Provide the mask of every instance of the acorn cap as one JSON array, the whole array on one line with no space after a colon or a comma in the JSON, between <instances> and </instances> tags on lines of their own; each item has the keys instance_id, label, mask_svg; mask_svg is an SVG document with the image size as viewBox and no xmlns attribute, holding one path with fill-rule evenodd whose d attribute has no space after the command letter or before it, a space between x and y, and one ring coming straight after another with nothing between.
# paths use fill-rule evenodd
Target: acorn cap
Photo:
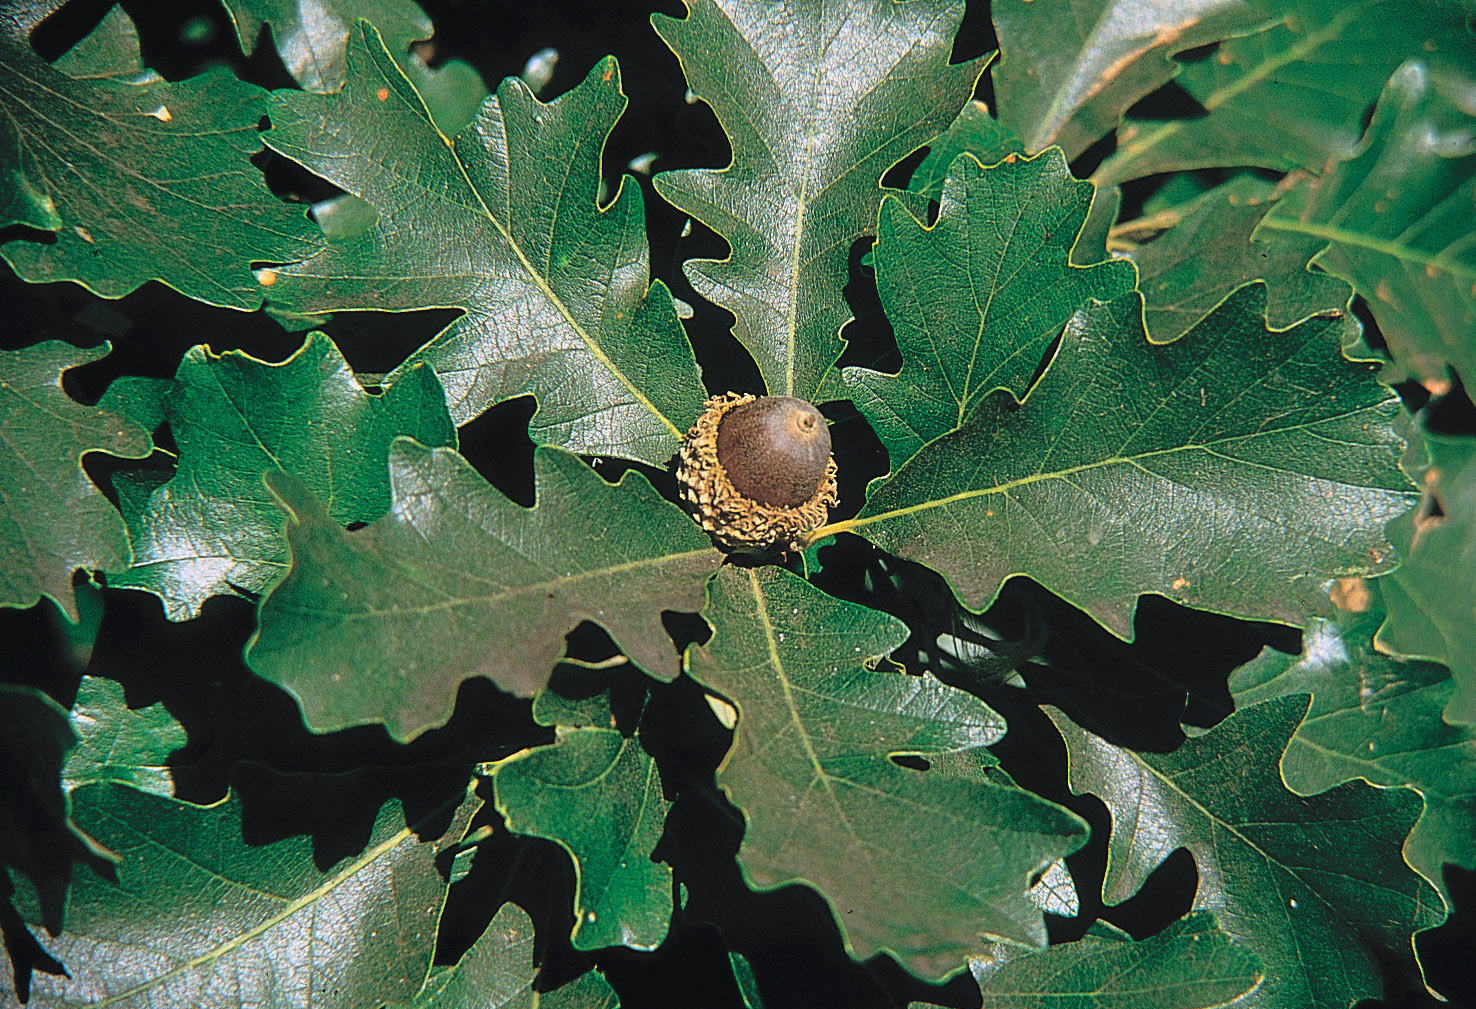
<instances>
[{"instance_id":1,"label":"acorn cap","mask_svg":"<svg viewBox=\"0 0 1476 1009\"><path fill-rule=\"evenodd\" d=\"M684 437L677 476L681 492L699 522L719 543L738 549L799 548L804 535L829 520L829 508L837 503L836 469L826 419L809 403L788 396L757 397L730 393L709 399L702 415Z\"/></svg>"}]
</instances>

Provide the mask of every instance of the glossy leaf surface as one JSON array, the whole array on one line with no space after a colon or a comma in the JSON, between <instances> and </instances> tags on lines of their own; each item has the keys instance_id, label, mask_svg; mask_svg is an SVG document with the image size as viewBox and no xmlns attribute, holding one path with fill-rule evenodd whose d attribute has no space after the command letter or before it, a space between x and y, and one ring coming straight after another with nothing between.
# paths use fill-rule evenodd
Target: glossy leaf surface
<instances>
[{"instance_id":1,"label":"glossy leaf surface","mask_svg":"<svg viewBox=\"0 0 1476 1009\"><path fill-rule=\"evenodd\" d=\"M842 350L838 332L851 316L842 293L852 244L873 230L886 169L945 129L968 99L984 61L949 65L950 45L964 5L948 0L786 0L764 5L732 0L686 0L686 18L653 17L658 32L678 56L692 91L711 106L731 143L734 158L727 168L663 172L654 178L657 191L667 200L717 232L731 246L727 259L690 261L685 268L697 292L735 314L734 334L755 358L769 393L814 398Z\"/></svg>"},{"instance_id":2,"label":"glossy leaf surface","mask_svg":"<svg viewBox=\"0 0 1476 1009\"><path fill-rule=\"evenodd\" d=\"M1041 913L1027 895L1031 877L1084 842L1085 827L1073 814L1012 785L901 767L888 758L895 754L942 755L987 746L1003 736L1003 720L979 700L930 677L870 671L866 664L900 644L907 634L896 618L830 597L780 568L724 569L712 581L704 616L714 628L712 640L692 651L688 668L695 679L729 699L739 712L733 745L718 772L718 782L744 814L747 826L737 859L750 884L764 889L803 880L826 896L852 954L860 959L888 949L918 976L937 978L949 972L990 936L1040 946L1045 940Z\"/></svg>"},{"instance_id":3,"label":"glossy leaf surface","mask_svg":"<svg viewBox=\"0 0 1476 1009\"><path fill-rule=\"evenodd\" d=\"M1403 848L1411 865L1443 890L1442 862L1476 869L1476 729L1446 724L1440 716L1454 688L1448 669L1430 662L1395 660L1372 649L1372 637L1382 615L1377 609L1345 616L1340 623L1316 620L1308 627L1300 657L1268 649L1232 674L1229 684L1238 709L1289 693L1311 693L1313 704L1282 757L1281 773L1289 788L1303 795L1313 794L1358 777L1378 785L1416 787L1425 800L1426 810Z\"/></svg>"},{"instance_id":4,"label":"glossy leaf surface","mask_svg":"<svg viewBox=\"0 0 1476 1009\"><path fill-rule=\"evenodd\" d=\"M1235 180L1197 201L1182 220L1160 236L1134 250L1130 256L1139 268L1139 287L1145 299L1145 319L1151 341L1168 344L1194 327L1238 287L1256 280L1264 281L1267 289L1266 320L1271 329L1285 329L1314 315L1346 312L1352 292L1346 283L1307 266L1320 247L1316 241L1280 232L1258 235L1255 229L1276 204L1261 198L1255 179Z\"/></svg>"},{"instance_id":5,"label":"glossy leaf surface","mask_svg":"<svg viewBox=\"0 0 1476 1009\"><path fill-rule=\"evenodd\" d=\"M1328 243L1313 264L1351 283L1366 300L1395 360L1422 379L1444 382L1448 363L1469 383L1476 383L1476 244L1472 239L1472 208L1476 206L1476 87L1469 76L1439 72L1420 62L1409 62L1389 79L1358 153L1292 191L1263 222L1262 228Z\"/></svg>"},{"instance_id":6,"label":"glossy leaf surface","mask_svg":"<svg viewBox=\"0 0 1476 1009\"><path fill-rule=\"evenodd\" d=\"M656 765L637 740L608 727L561 728L554 744L523 752L496 765L497 805L511 831L551 839L566 849L576 864L574 947L580 950L622 945L641 950L655 949L666 936L672 909L671 869L650 858L663 833L668 803L664 800Z\"/></svg>"},{"instance_id":7,"label":"glossy leaf surface","mask_svg":"<svg viewBox=\"0 0 1476 1009\"><path fill-rule=\"evenodd\" d=\"M1225 930L1242 939L1264 964L1265 979L1248 1005L1292 1009L1338 1009L1381 992L1379 957L1410 958L1412 933L1438 924L1445 917L1440 896L1402 861L1399 847L1423 808L1419 794L1409 789L1376 789L1363 782L1349 783L1308 798L1287 791L1278 772L1279 758L1307 711L1308 697L1299 695L1271 700L1234 714L1205 735L1187 740L1170 754L1140 753L1116 747L1081 729L1054 709L1047 709L1067 742L1071 790L1099 796L1113 814L1103 898L1113 904L1129 898L1172 851L1185 846L1194 857L1200 880L1192 907L1213 911Z\"/></svg>"},{"instance_id":8,"label":"glossy leaf surface","mask_svg":"<svg viewBox=\"0 0 1476 1009\"><path fill-rule=\"evenodd\" d=\"M967 153L984 166L991 166L1024 152L1023 142L993 117L984 103L974 99L967 104L947 130L928 144L928 154L914 171L908 183L908 191L934 199L940 199L950 168L959 155Z\"/></svg>"},{"instance_id":9,"label":"glossy leaf surface","mask_svg":"<svg viewBox=\"0 0 1476 1009\"><path fill-rule=\"evenodd\" d=\"M1412 55L1454 66L1471 66L1476 57L1476 39L1466 30L1465 15L1458 5L1400 0L1299 0L1279 5L1276 22L1264 31L1227 41L1206 57L1191 62L1175 78L1204 112L1181 120L1128 119L1119 132L1117 149L1093 177L1104 185L1169 171L1225 166L1257 166L1280 171L1302 168L1317 171L1352 152L1359 139L1367 109L1397 66Z\"/></svg>"},{"instance_id":10,"label":"glossy leaf surface","mask_svg":"<svg viewBox=\"0 0 1476 1009\"><path fill-rule=\"evenodd\" d=\"M390 506L386 460L391 440L404 434L430 445L455 445L456 438L439 385L429 368L411 369L381 394L367 393L328 336L313 333L296 353L278 365L238 352L215 355L204 345L188 351L160 405L178 447L178 467L173 478L150 492L145 478L120 479L121 499L134 544L133 564L110 571L109 585L146 590L160 597L171 620L194 618L207 598L214 595L264 592L285 574L289 560L281 513L262 476L279 469L291 474L322 500L330 516L340 524L371 521ZM132 399L128 409L147 412L146 390L132 386L118 394Z\"/></svg>"},{"instance_id":11,"label":"glossy leaf surface","mask_svg":"<svg viewBox=\"0 0 1476 1009\"><path fill-rule=\"evenodd\" d=\"M273 274L272 303L294 313L458 307L463 313L401 368L426 361L442 380L453 419L462 424L501 400L532 393L539 403L529 432L536 441L587 453L618 456L663 466L676 450L678 435L698 416L704 396L694 358L662 284L648 291L645 221L639 191L625 188L604 208L596 206L601 145L625 104L613 58L596 65L583 83L550 104L539 103L523 83L510 77L455 138L440 133L421 95L399 68L372 26L360 22L349 47L349 80L338 94L275 93L268 146L371 204L379 216L371 228L355 237L333 242L310 261Z\"/></svg>"},{"instance_id":12,"label":"glossy leaf surface","mask_svg":"<svg viewBox=\"0 0 1476 1009\"><path fill-rule=\"evenodd\" d=\"M1455 686L1444 715L1450 721L1476 725L1476 439L1425 437L1432 464L1422 475L1427 497L1420 509L1391 526L1391 535L1405 560L1390 579L1382 583L1389 618L1378 634L1379 647L1398 654L1436 660L1451 668Z\"/></svg>"},{"instance_id":13,"label":"glossy leaf surface","mask_svg":"<svg viewBox=\"0 0 1476 1009\"><path fill-rule=\"evenodd\" d=\"M938 222L930 227L913 216L899 199L888 198L882 206L875 257L879 292L903 357L902 370L895 376L855 367L843 371L845 389L885 443L895 470L924 444L956 429L993 389L1007 389L1015 399L1023 397L1045 352L1072 314L1091 298L1107 301L1134 288L1134 270L1127 262L1109 262L1081 268L1069 260L1092 201L1092 186L1072 178L1060 151L1048 151L1035 158L984 167L970 155L955 161L943 192Z\"/></svg>"},{"instance_id":14,"label":"glossy leaf surface","mask_svg":"<svg viewBox=\"0 0 1476 1009\"><path fill-rule=\"evenodd\" d=\"M288 514L293 570L261 603L260 627L247 652L252 669L296 695L310 727L321 732L367 722L383 722L393 736L404 741L448 719L461 681L483 674L509 692L526 696L541 690L565 646L564 636L586 618L602 626L628 656L650 674L665 680L677 675L678 656L660 620L661 610L699 610L703 584L722 557L696 525L634 472L612 487L575 456L545 448L535 453L536 506L524 509L495 490L455 452L400 439L390 448L390 512L362 530L346 532L300 484L275 479L271 482Z\"/></svg>"},{"instance_id":15,"label":"glossy leaf surface","mask_svg":"<svg viewBox=\"0 0 1476 1009\"><path fill-rule=\"evenodd\" d=\"M1270 20L1259 3L1249 0L1000 0L990 8L1000 43L1001 58L992 71L1000 121L1022 138L1031 153L1057 143L1072 159L1116 126L1127 107L1172 78L1180 69L1172 54L1253 30Z\"/></svg>"},{"instance_id":16,"label":"glossy leaf surface","mask_svg":"<svg viewBox=\"0 0 1476 1009\"><path fill-rule=\"evenodd\" d=\"M122 685L106 678L83 676L68 719L78 738L78 744L69 754L62 771L63 783L66 789L106 781L164 797L172 796L173 784L165 761L173 751L184 748L189 740L183 728L160 702L137 710L127 708Z\"/></svg>"},{"instance_id":17,"label":"glossy leaf surface","mask_svg":"<svg viewBox=\"0 0 1476 1009\"><path fill-rule=\"evenodd\" d=\"M1166 347L1148 344L1137 293L1085 308L1069 322L1055 357L1018 410L1003 392L983 401L961 428L931 443L874 488L860 516L821 531L854 530L884 549L940 571L966 607L983 610L1007 578L1023 573L1084 610L1120 637L1129 638L1138 595L1153 591L1188 605L1298 624L1314 606L1329 607L1320 582L1331 575L1388 569L1393 557L1382 528L1415 500L1396 462L1403 445L1392 427L1398 401L1374 380L1374 365L1347 361L1340 353L1341 320L1313 319L1283 333L1266 333L1262 319L1265 288L1254 284L1238 291L1190 333Z\"/></svg>"},{"instance_id":18,"label":"glossy leaf surface","mask_svg":"<svg viewBox=\"0 0 1476 1009\"><path fill-rule=\"evenodd\" d=\"M105 452L125 459L149 456L153 446L148 431L116 413L82 405L63 391L63 372L106 356L107 346L86 351L55 341L15 350L0 350L0 449L0 606L29 607L44 596L53 600L74 622L79 618L71 582L75 569L125 568L132 552L122 517L82 469L82 458L88 452Z\"/></svg>"},{"instance_id":19,"label":"glossy leaf surface","mask_svg":"<svg viewBox=\"0 0 1476 1009\"><path fill-rule=\"evenodd\" d=\"M407 827L397 801L382 807L363 851L322 871L315 867L311 839L299 836L256 847L243 841L241 803L232 796L211 807L194 806L113 784L93 784L72 791L74 814L121 856L116 884L83 873L74 879L67 931L48 945L67 966L74 977L36 976L32 1001L53 1009L105 1005L123 1008L196 1005L232 1009L269 1005L286 1009L357 1009L414 994L431 967L437 920L446 888L435 868L433 847L416 837L423 823ZM477 803L469 799L453 822L451 836L455 840ZM452 803L434 813L444 818Z\"/></svg>"},{"instance_id":20,"label":"glossy leaf surface","mask_svg":"<svg viewBox=\"0 0 1476 1009\"><path fill-rule=\"evenodd\" d=\"M432 35L432 22L412 0L222 0L230 15L240 45L248 54L254 51L264 26L270 26L271 37L286 69L306 91L318 93L336 92L343 87L347 72L347 50L351 35L359 18L371 19L394 54L404 57L411 41L427 39Z\"/></svg>"},{"instance_id":21,"label":"glossy leaf surface","mask_svg":"<svg viewBox=\"0 0 1476 1009\"><path fill-rule=\"evenodd\" d=\"M1079 940L1025 953L1001 950L998 958L977 958L969 965L983 996L982 1009L1013 1009L1025 1005L1049 1006L1053 1009L1219 1009L1254 990L1263 978L1258 959L1244 945L1216 926L1213 914L1195 911L1147 939L1137 942L1113 928L1097 925ZM927 1009L916 1002L913 1009Z\"/></svg>"},{"instance_id":22,"label":"glossy leaf surface","mask_svg":"<svg viewBox=\"0 0 1476 1009\"><path fill-rule=\"evenodd\" d=\"M320 243L302 209L276 200L249 158L262 149L258 123L267 110L266 92L219 69L176 83L149 74L133 78L109 76L120 70L119 25L115 18L100 28L107 36L81 54L99 62L73 78L38 58L28 42L29 33L55 3L26 4L13 0L0 6L0 148L0 224L18 223L50 234L45 242L23 233L0 244L0 254L22 278L35 282L74 280L103 297L119 298L150 280L159 280L188 296L215 305L250 310L262 304L261 288L251 270L252 263L289 263L310 255ZM63 65L84 71L77 60Z\"/></svg>"}]
</instances>

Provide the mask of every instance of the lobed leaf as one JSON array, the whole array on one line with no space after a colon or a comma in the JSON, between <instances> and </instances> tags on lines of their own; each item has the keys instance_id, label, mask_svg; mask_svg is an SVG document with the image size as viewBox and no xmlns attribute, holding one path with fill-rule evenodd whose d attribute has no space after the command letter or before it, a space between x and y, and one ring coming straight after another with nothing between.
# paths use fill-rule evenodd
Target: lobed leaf
<instances>
[{"instance_id":1,"label":"lobed leaf","mask_svg":"<svg viewBox=\"0 0 1476 1009\"><path fill-rule=\"evenodd\" d=\"M129 786L148 793L166 797L173 795L173 783L165 763L171 753L186 746L188 739L184 729L160 702L138 710L128 709L122 685L106 678L83 675L68 720L77 738L77 746L70 752L62 769L63 787L69 791L80 786L102 782Z\"/></svg>"},{"instance_id":2,"label":"lobed leaf","mask_svg":"<svg viewBox=\"0 0 1476 1009\"><path fill-rule=\"evenodd\" d=\"M424 821L407 826L397 800L380 809L364 850L322 872L315 866L310 838L298 836L256 847L243 841L241 804L234 796L204 808L108 783L83 785L72 792L74 814L121 856L116 883L84 874L73 880L68 932L51 942L51 951L66 964L73 977L36 975L34 1001L51 1009L87 1006L142 1007L195 1005L234 1009L266 1005L288 1009L356 1009L414 995L432 966L437 921L447 888L434 867L434 852L416 838L429 819L446 816L460 802L448 836L457 839L479 803L459 796L431 812Z\"/></svg>"},{"instance_id":3,"label":"lobed leaf","mask_svg":"<svg viewBox=\"0 0 1476 1009\"><path fill-rule=\"evenodd\" d=\"M858 367L842 370L844 388L887 446L894 471L926 443L961 427L965 419L992 390L1007 389L1014 398L1023 397L1046 350L1071 315L1090 298L1109 300L1134 288L1134 267L1119 260L1083 267L1069 261L1094 195L1090 184L1073 179L1060 150L1051 149L1033 159L1009 161L986 169L971 156L961 156L952 166L936 224L930 226L911 215L902 202L890 196L882 205L875 256L879 292L903 357L901 372L894 376Z\"/></svg>"},{"instance_id":4,"label":"lobed leaf","mask_svg":"<svg viewBox=\"0 0 1476 1009\"><path fill-rule=\"evenodd\" d=\"M1381 583L1389 617L1376 636L1380 647L1396 654L1436 660L1450 667L1455 683L1443 715L1450 722L1476 724L1476 559L1476 439L1426 436L1424 440L1433 464L1422 474L1426 498L1418 512L1402 517L1389 531L1404 560L1393 576Z\"/></svg>"},{"instance_id":5,"label":"lobed leaf","mask_svg":"<svg viewBox=\"0 0 1476 1009\"><path fill-rule=\"evenodd\" d=\"M277 469L290 473L321 498L330 516L340 524L373 520L390 506L385 460L392 440L404 434L431 445L455 445L456 433L445 410L442 390L428 367L410 370L381 394L367 393L329 337L317 332L281 365L262 361L238 350L215 356L205 345L188 350L159 406L178 447L178 466L173 478L154 489L149 475L119 478L120 498L134 544L133 563L110 570L109 585L144 590L160 597L170 620L197 617L205 600L214 595L265 592L285 574L289 560L280 511L261 477ZM140 414L152 414L151 387L133 381L113 400Z\"/></svg>"},{"instance_id":6,"label":"lobed leaf","mask_svg":"<svg viewBox=\"0 0 1476 1009\"><path fill-rule=\"evenodd\" d=\"M1440 72L1413 60L1400 68L1386 84L1359 151L1321 176L1291 190L1261 224L1261 230L1326 242L1312 264L1349 282L1366 300L1395 360L1425 381L1445 382L1447 363L1470 383L1476 377L1476 242L1472 242L1471 211L1476 202L1476 93L1468 76Z\"/></svg>"},{"instance_id":7,"label":"lobed leaf","mask_svg":"<svg viewBox=\"0 0 1476 1009\"><path fill-rule=\"evenodd\" d=\"M1339 351L1341 320L1314 319L1279 334L1263 329L1264 286L1242 287L1185 337L1163 347L1150 344L1143 329L1141 297L1136 292L1082 309L1068 324L1056 356L1020 406L1004 392L985 399L959 429L927 445L874 488L858 518L823 527L817 535L853 529L892 553L942 572L965 607L983 610L1008 578L1024 574L1084 610L1116 635L1130 639L1137 596L1152 591L1191 606L1295 624L1328 603L1322 583L1331 576L1384 571L1394 564L1383 527L1415 500L1397 462L1403 445L1394 428L1398 398L1375 381L1373 364L1347 361Z\"/></svg>"},{"instance_id":8,"label":"lobed leaf","mask_svg":"<svg viewBox=\"0 0 1476 1009\"><path fill-rule=\"evenodd\" d=\"M950 46L964 6L954 0L787 0L763 5L731 0L686 0L686 18L652 17L657 31L677 55L693 93L712 107L732 146L733 160L726 168L662 172L653 179L657 191L668 201L716 231L731 247L727 259L691 261L684 267L696 291L735 315L734 334L755 358L769 393L816 399L842 349L838 334L851 316L843 295L851 246L873 227L886 169L943 131L968 99L985 59L949 65Z\"/></svg>"},{"instance_id":9,"label":"lobed leaf","mask_svg":"<svg viewBox=\"0 0 1476 1009\"><path fill-rule=\"evenodd\" d=\"M1025 149L1019 138L995 119L982 101L971 100L948 128L928 144L928 153L914 171L908 183L908 190L933 200L941 199L949 170L960 155L967 153L985 167L1012 159L1010 155L1022 155Z\"/></svg>"},{"instance_id":10,"label":"lobed leaf","mask_svg":"<svg viewBox=\"0 0 1476 1009\"><path fill-rule=\"evenodd\" d=\"M1217 1009L1235 1002L1258 987L1264 976L1257 958L1239 941L1217 926L1212 913L1192 912L1151 937L1136 942L1116 929L1099 924L1078 940L1035 951L1001 951L998 958L975 958L969 966L983 996L981 1009L1010 1009L1029 1004L1065 1009ZM912 1009L930 1009L926 1004L914 1003Z\"/></svg>"},{"instance_id":11,"label":"lobed leaf","mask_svg":"<svg viewBox=\"0 0 1476 1009\"><path fill-rule=\"evenodd\" d=\"M542 688L563 650L565 635L586 619L601 625L632 660L657 679L677 675L677 654L660 620L661 610L698 610L704 582L722 559L703 532L673 505L663 501L642 475L630 472L612 487L575 456L549 448L535 452L536 507L525 509L495 491L457 453L398 439L389 450L390 511L365 529L347 533L303 486L278 475L269 480L287 515L292 570L261 602L259 630L246 651L252 669L297 696L309 727L320 733L362 723L383 722L393 737L404 741L449 719L461 681L484 674L510 693L528 696Z\"/></svg>"},{"instance_id":12,"label":"lobed leaf","mask_svg":"<svg viewBox=\"0 0 1476 1009\"><path fill-rule=\"evenodd\" d=\"M1204 111L1189 118L1155 120L1128 116L1117 135L1117 148L1092 177L1103 186L1165 172L1215 167L1258 166L1284 172L1298 167L1319 171L1331 162L1349 155L1357 144L1368 107L1397 66L1412 53L1454 66L1469 66L1476 57L1476 41L1466 29L1466 16L1458 6L1423 0L1296 0L1279 5L1274 24L1254 34L1225 41L1209 56L1185 65L1174 80Z\"/></svg>"},{"instance_id":13,"label":"lobed leaf","mask_svg":"<svg viewBox=\"0 0 1476 1009\"><path fill-rule=\"evenodd\" d=\"M493 774L497 807L512 832L551 839L565 849L574 860L576 883L572 939L576 950L621 945L640 950L654 950L666 937L672 909L671 869L653 861L651 856L663 834L667 809L655 763L635 737L627 738L613 728L560 728L554 744L527 750L498 763Z\"/></svg>"},{"instance_id":14,"label":"lobed leaf","mask_svg":"<svg viewBox=\"0 0 1476 1009\"><path fill-rule=\"evenodd\" d=\"M1346 282L1307 267L1320 248L1318 242L1283 233L1258 233L1258 225L1277 205L1259 194L1259 180L1242 177L1197 199L1180 220L1164 234L1132 251L1131 257L1138 267L1139 286L1145 301L1145 321L1151 341L1168 344L1193 328L1238 288L1255 281L1265 282L1267 292L1266 319L1271 330L1283 330L1316 315L1347 314L1352 293Z\"/></svg>"},{"instance_id":15,"label":"lobed leaf","mask_svg":"<svg viewBox=\"0 0 1476 1009\"><path fill-rule=\"evenodd\" d=\"M1085 842L1085 825L1073 814L999 778L916 771L892 762L893 755L939 756L990 745L1005 733L1002 719L978 699L927 676L870 671L865 664L902 643L906 629L891 616L830 597L775 566L737 570L729 565L712 580L704 616L714 628L712 640L689 653L689 671L700 683L728 698L739 712L734 741L718 772L718 781L745 816L746 829L737 860L749 884L766 889L801 881L815 887L832 906L848 951L859 959L887 950L921 978L942 978L990 937L1039 946L1046 940L1041 912L1027 893L1032 877Z\"/></svg>"},{"instance_id":16,"label":"lobed leaf","mask_svg":"<svg viewBox=\"0 0 1476 1009\"><path fill-rule=\"evenodd\" d=\"M1445 916L1439 895L1402 861L1399 847L1420 813L1421 799L1410 789L1376 789L1363 782L1345 784L1308 798L1287 791L1278 772L1279 758L1308 710L1305 694L1274 699L1235 713L1207 734L1186 740L1170 754L1139 753L1116 747L1076 726L1062 712L1047 709L1067 744L1070 786L1077 794L1097 794L1113 814L1103 899L1114 904L1132 895L1171 852L1183 846L1193 854L1200 878L1192 908L1213 911L1225 930L1239 939L1263 961L1265 980L1244 1005L1258 1009L1343 1009L1356 1000L1381 994L1380 957L1410 958L1413 932L1437 925Z\"/></svg>"},{"instance_id":17,"label":"lobed leaf","mask_svg":"<svg viewBox=\"0 0 1476 1009\"><path fill-rule=\"evenodd\" d=\"M396 54L403 57L412 41L428 39L434 30L430 19L413 0L287 0L221 0L229 14L241 49L250 56L255 50L263 28L269 26L272 39L286 69L304 90L316 93L333 93L343 88L347 74L347 51L354 26L361 17L371 19Z\"/></svg>"},{"instance_id":18,"label":"lobed leaf","mask_svg":"<svg viewBox=\"0 0 1476 1009\"><path fill-rule=\"evenodd\" d=\"M373 25L358 23L348 51L349 80L337 95L276 92L267 146L371 204L378 217L367 231L331 242L311 260L270 274L273 306L297 314L345 310L405 311L435 307L458 307L462 314L391 375L392 380L422 361L441 379L453 419L460 425L504 399L532 393L538 404L529 430L534 440L580 452L625 457L662 467L676 451L680 434L700 412L704 394L693 355L662 284L649 285L644 215L639 194L622 189L606 207L596 205L601 146L625 104L613 58L596 65L583 83L550 104L540 103L520 80L508 78L471 124L453 137L440 132L422 97L394 60Z\"/></svg>"},{"instance_id":19,"label":"lobed leaf","mask_svg":"<svg viewBox=\"0 0 1476 1009\"><path fill-rule=\"evenodd\" d=\"M0 226L15 223L49 233L46 242L24 233L0 244L0 254L25 281L74 280L102 297L119 298L156 279L188 296L218 306L250 310L262 304L261 288L250 269L252 263L291 263L311 255L319 243L302 210L275 199L249 158L262 149L257 125L267 110L264 91L219 68L185 81L170 82L153 75L121 76L138 58L119 47L137 40L114 17L98 28L104 35L63 66L85 72L76 78L41 60L29 46L29 33L56 2L29 4L8 0L0 12L0 180Z\"/></svg>"},{"instance_id":20,"label":"lobed leaf","mask_svg":"<svg viewBox=\"0 0 1476 1009\"><path fill-rule=\"evenodd\" d=\"M1311 693L1311 708L1282 756L1281 775L1290 789L1304 795L1314 794L1358 777L1376 785L1415 787L1425 799L1425 810L1403 847L1410 865L1446 893L1441 866L1448 861L1467 869L1476 868L1476 730L1442 722L1441 712L1455 689L1448 670L1434 663L1396 660L1374 651L1372 639L1383 613L1372 607L1360 614L1346 614L1339 623L1315 619L1306 631L1300 657L1265 649L1257 658L1235 670L1228 682L1238 709L1290 693Z\"/></svg>"},{"instance_id":21,"label":"lobed leaf","mask_svg":"<svg viewBox=\"0 0 1476 1009\"><path fill-rule=\"evenodd\" d=\"M478 939L456 964L433 966L420 991L411 1000L393 1003L390 1009L580 1009L617 1009L618 1003L613 991L599 973L589 972L551 992L541 994L533 987L539 971L535 964L535 933L532 919L515 904L504 904Z\"/></svg>"},{"instance_id":22,"label":"lobed leaf","mask_svg":"<svg viewBox=\"0 0 1476 1009\"><path fill-rule=\"evenodd\" d=\"M29 607L43 597L52 599L75 624L79 618L72 582L76 569L119 569L127 566L132 552L123 519L82 468L83 455L102 451L120 458L145 458L153 449L148 431L115 412L82 405L63 390L62 373L106 356L109 347L81 350L55 340L14 351L0 350L0 499L0 606Z\"/></svg>"},{"instance_id":23,"label":"lobed leaf","mask_svg":"<svg viewBox=\"0 0 1476 1009\"><path fill-rule=\"evenodd\" d=\"M1000 42L1001 59L992 72L1000 121L1023 140L1028 151L1036 152L1058 144L1072 160L1117 126L1120 116L1138 100L1174 77L1181 66L1170 58L1176 53L1256 30L1272 20L1259 0L1178 0L1168 4L1153 0L999 0L990 10Z\"/></svg>"}]
</instances>

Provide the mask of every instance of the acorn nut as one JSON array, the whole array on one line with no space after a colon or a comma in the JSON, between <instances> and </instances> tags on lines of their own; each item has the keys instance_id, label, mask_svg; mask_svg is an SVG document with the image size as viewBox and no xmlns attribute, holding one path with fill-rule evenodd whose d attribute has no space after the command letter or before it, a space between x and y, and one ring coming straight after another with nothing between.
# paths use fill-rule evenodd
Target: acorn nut
<instances>
[{"instance_id":1,"label":"acorn nut","mask_svg":"<svg viewBox=\"0 0 1476 1009\"><path fill-rule=\"evenodd\" d=\"M836 465L831 455L831 439L824 416L809 402L786 396L757 397L730 393L709 399L702 415L684 437L677 474L681 493L699 522L720 544L739 549L799 549L805 534L825 524L831 506L837 504Z\"/></svg>"}]
</instances>

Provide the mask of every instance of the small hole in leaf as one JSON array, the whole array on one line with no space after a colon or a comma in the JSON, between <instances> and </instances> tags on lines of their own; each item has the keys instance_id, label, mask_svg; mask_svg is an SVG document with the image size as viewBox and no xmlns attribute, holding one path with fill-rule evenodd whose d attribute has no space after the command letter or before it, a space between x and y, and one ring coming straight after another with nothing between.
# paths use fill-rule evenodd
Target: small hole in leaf
<instances>
[{"instance_id":1,"label":"small hole in leaf","mask_svg":"<svg viewBox=\"0 0 1476 1009\"><path fill-rule=\"evenodd\" d=\"M890 760L899 766L919 771L927 771L931 770L931 763L926 759L916 754L896 754L890 756Z\"/></svg>"}]
</instances>

